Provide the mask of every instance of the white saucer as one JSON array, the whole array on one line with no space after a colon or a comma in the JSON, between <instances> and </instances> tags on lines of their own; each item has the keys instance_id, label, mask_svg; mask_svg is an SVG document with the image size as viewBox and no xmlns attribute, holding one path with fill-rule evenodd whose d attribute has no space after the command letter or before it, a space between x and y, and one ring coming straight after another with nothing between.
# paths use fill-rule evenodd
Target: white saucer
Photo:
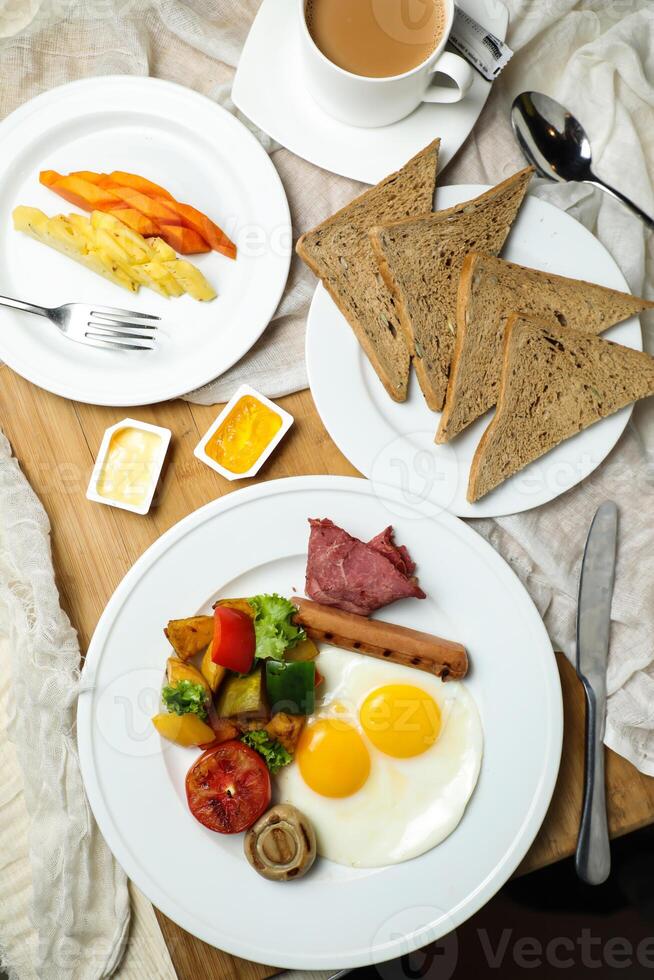
<instances>
[{"instance_id":1,"label":"white saucer","mask_svg":"<svg viewBox=\"0 0 654 980\"><path fill-rule=\"evenodd\" d=\"M309 94L303 81L297 29L295 0L263 0L242 52L232 90L232 98L238 109L261 129L299 156L331 172L373 184L402 165L436 136L441 136L439 167L443 168L455 154L471 131L488 97L491 85L476 72L471 90L460 103L446 105L424 104L408 117L390 126L374 129L351 127L332 118L317 105ZM460 6L497 36L504 40L508 24L508 12L500 0L461 0Z\"/></svg>"}]
</instances>

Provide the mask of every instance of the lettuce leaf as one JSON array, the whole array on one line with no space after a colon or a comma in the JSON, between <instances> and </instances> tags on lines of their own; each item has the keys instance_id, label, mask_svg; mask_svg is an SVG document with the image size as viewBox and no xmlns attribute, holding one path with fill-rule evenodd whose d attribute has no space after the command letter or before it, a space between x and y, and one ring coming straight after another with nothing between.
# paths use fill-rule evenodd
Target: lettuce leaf
<instances>
[{"instance_id":1,"label":"lettuce leaf","mask_svg":"<svg viewBox=\"0 0 654 980\"><path fill-rule=\"evenodd\" d=\"M255 658L283 660L285 651L305 639L306 635L303 629L294 625L291 620L297 611L295 606L287 599L274 593L258 595L250 598L249 602L255 612L254 626L256 643Z\"/></svg>"},{"instance_id":2,"label":"lettuce leaf","mask_svg":"<svg viewBox=\"0 0 654 980\"><path fill-rule=\"evenodd\" d=\"M172 685L164 685L162 692L162 700L168 711L180 715L188 713L196 714L204 722L207 718L207 712L206 701L207 697L206 690L201 684L184 679Z\"/></svg>"},{"instance_id":3,"label":"lettuce leaf","mask_svg":"<svg viewBox=\"0 0 654 980\"><path fill-rule=\"evenodd\" d=\"M271 739L266 730L254 730L243 735L240 740L259 753L264 759L272 775L276 774L281 768L292 762L292 755L276 740Z\"/></svg>"}]
</instances>

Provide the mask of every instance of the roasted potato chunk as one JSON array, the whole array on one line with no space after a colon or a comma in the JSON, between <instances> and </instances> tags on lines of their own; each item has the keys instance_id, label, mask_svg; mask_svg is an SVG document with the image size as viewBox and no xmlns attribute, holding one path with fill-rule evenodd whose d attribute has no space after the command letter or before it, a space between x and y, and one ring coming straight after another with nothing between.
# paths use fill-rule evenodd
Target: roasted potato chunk
<instances>
[{"instance_id":1,"label":"roasted potato chunk","mask_svg":"<svg viewBox=\"0 0 654 980\"><path fill-rule=\"evenodd\" d=\"M283 712L277 712L264 728L271 738L279 741L290 754L294 754L305 720L305 716L295 715L290 715Z\"/></svg>"},{"instance_id":2,"label":"roasted potato chunk","mask_svg":"<svg viewBox=\"0 0 654 980\"><path fill-rule=\"evenodd\" d=\"M187 680L193 683L203 686L208 696L211 694L208 681L199 670L191 664L188 664L176 657L170 657L167 661L166 667L167 683L172 686L183 680Z\"/></svg>"},{"instance_id":3,"label":"roasted potato chunk","mask_svg":"<svg viewBox=\"0 0 654 980\"><path fill-rule=\"evenodd\" d=\"M180 659L185 661L204 650L213 639L214 621L212 616L196 616L188 618L170 621L164 631L167 638Z\"/></svg>"},{"instance_id":4,"label":"roasted potato chunk","mask_svg":"<svg viewBox=\"0 0 654 980\"><path fill-rule=\"evenodd\" d=\"M203 656L201 667L201 673L214 694L217 691L226 673L226 668L212 661L212 643L210 643Z\"/></svg>"},{"instance_id":5,"label":"roasted potato chunk","mask_svg":"<svg viewBox=\"0 0 654 980\"><path fill-rule=\"evenodd\" d=\"M314 660L318 655L319 651L314 641L308 637L301 641L293 648L286 650L284 657L287 662L301 662Z\"/></svg>"},{"instance_id":6,"label":"roasted potato chunk","mask_svg":"<svg viewBox=\"0 0 654 980\"><path fill-rule=\"evenodd\" d=\"M260 664L250 674L243 676L231 673L222 683L216 704L216 712L219 718L225 718L238 720L257 719L268 719L269 713L266 696L264 673Z\"/></svg>"},{"instance_id":7,"label":"roasted potato chunk","mask_svg":"<svg viewBox=\"0 0 654 980\"><path fill-rule=\"evenodd\" d=\"M212 721L212 728L214 736L213 741L209 744L219 744L223 742L238 738L241 733L241 726L231 720L225 718L221 718L216 720Z\"/></svg>"},{"instance_id":8,"label":"roasted potato chunk","mask_svg":"<svg viewBox=\"0 0 654 980\"><path fill-rule=\"evenodd\" d=\"M216 602L213 607L220 606L224 606L235 609L246 614L253 619L256 613L250 604L247 598L239 598L229 599L221 599Z\"/></svg>"}]
</instances>

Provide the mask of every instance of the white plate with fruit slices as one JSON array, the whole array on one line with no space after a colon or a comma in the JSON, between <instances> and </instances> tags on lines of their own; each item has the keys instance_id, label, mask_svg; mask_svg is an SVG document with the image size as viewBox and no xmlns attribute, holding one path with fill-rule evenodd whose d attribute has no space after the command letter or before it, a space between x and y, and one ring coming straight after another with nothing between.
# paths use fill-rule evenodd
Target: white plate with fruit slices
<instances>
[{"instance_id":1,"label":"white plate with fruit slices","mask_svg":"<svg viewBox=\"0 0 654 980\"><path fill-rule=\"evenodd\" d=\"M273 164L254 136L232 115L196 92L168 82L144 77L112 76L80 80L39 95L0 123L0 293L50 308L68 302L85 302L150 313L161 317L157 351L132 353L100 351L68 341L43 319L0 307L0 359L31 382L67 398L97 404L135 406L174 398L206 383L223 373L246 353L268 325L283 292L291 256L291 224L285 192ZM214 300L202 303L185 294L171 299L143 286L134 294L13 228L12 213L17 206L37 207L47 215L84 213L38 182L41 170L53 170L65 175L79 171L105 173L123 171L142 176L163 186L177 199L209 215L235 242L239 251L235 262L216 251L180 256L195 265L219 295Z\"/></svg>"},{"instance_id":2,"label":"white plate with fruit slices","mask_svg":"<svg viewBox=\"0 0 654 980\"><path fill-rule=\"evenodd\" d=\"M163 912L192 934L232 954L280 967L308 969L350 968L382 961L417 948L451 931L483 905L511 875L531 844L547 811L559 766L562 735L561 687L551 645L536 609L513 572L481 537L447 512L432 518L408 505L400 493L355 478L299 477L248 487L199 509L165 534L138 560L111 598L93 636L83 673L77 726L80 761L90 803L104 837L131 879ZM457 640L467 647L471 667L461 683L477 708L484 732L480 778L459 824L440 844L411 859L383 866L358 867L320 856L306 876L287 882L264 880L245 859L243 834L214 833L196 821L187 806L184 778L201 753L161 739L151 722L160 710L165 665L173 650L161 630L170 619L209 613L216 598L303 592L310 517L328 517L364 542L392 523L397 541L409 549L426 599L405 598L383 609L377 618ZM322 675L321 658L327 654L323 685L336 688L341 660L363 665L383 684L385 671L408 671L414 684L438 679L421 671L324 645L315 663ZM401 813L395 796L382 807L369 808L368 783L343 802L369 821L361 848ZM339 799L330 799L323 809L316 800L312 820L318 837L344 838L355 820L339 817ZM407 805L418 825L425 816L416 796ZM371 780L379 758L371 748ZM282 772L302 765L299 757Z\"/></svg>"}]
</instances>

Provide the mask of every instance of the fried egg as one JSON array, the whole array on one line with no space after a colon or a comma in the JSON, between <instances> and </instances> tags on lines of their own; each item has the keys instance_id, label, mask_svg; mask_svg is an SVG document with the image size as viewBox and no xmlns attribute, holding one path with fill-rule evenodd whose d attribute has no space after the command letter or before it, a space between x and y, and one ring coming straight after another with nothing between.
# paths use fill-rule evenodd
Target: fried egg
<instances>
[{"instance_id":1,"label":"fried egg","mask_svg":"<svg viewBox=\"0 0 654 980\"><path fill-rule=\"evenodd\" d=\"M276 778L276 797L301 809L315 826L319 854L336 862L354 867L375 867L408 860L432 848L450 834L459 823L476 784L482 757L482 728L474 700L463 682L443 681L427 673L330 647L322 649L316 664L324 679L314 714L308 719L297 746L294 763L281 770Z\"/></svg>"}]
</instances>

